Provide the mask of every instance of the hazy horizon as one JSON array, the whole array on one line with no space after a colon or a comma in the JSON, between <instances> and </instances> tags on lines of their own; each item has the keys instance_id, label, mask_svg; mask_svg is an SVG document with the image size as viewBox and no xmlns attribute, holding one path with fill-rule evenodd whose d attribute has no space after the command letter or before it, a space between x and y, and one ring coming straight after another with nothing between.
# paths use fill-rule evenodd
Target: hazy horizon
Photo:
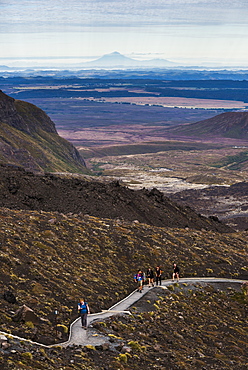
<instances>
[{"instance_id":1,"label":"hazy horizon","mask_svg":"<svg viewBox=\"0 0 248 370\"><path fill-rule=\"evenodd\" d=\"M114 65L108 67L104 66L95 66L94 62L106 55L107 56L113 53L108 54L93 56L86 56L82 57L78 56L62 56L50 57L51 56L44 57L22 57L18 58L14 57L10 58L0 58L0 70L5 71L22 71L30 69L31 70L68 70L101 69L129 69L133 67ZM244 65L228 64L228 62L221 62L206 58L199 61L188 60L183 58L173 62L172 60L161 58L158 56L143 58L133 57L133 55L128 55L120 54L138 62L134 69L154 68L177 69L181 69L188 68L186 69L219 70L223 69L230 70L248 70L248 65ZM155 66L157 64L147 66L146 63L143 67L138 65L139 62L152 61L157 59L172 62L172 64L164 67ZM93 62L91 67L91 62Z\"/></svg>"},{"instance_id":2,"label":"hazy horizon","mask_svg":"<svg viewBox=\"0 0 248 370\"><path fill-rule=\"evenodd\" d=\"M117 51L124 55L137 60L144 60L158 58L165 59L183 65L208 65L242 67L248 67L248 55L247 51L248 37L248 8L245 0L156 0L152 2L148 0L139 0L135 2L128 0L119 1L115 0L73 0L69 2L64 0L55 0L51 2L47 0L3 0L0 5L0 65L6 65L14 67L22 65L27 67L44 66L49 60L49 65L57 66L94 60L106 54Z\"/></svg>"}]
</instances>

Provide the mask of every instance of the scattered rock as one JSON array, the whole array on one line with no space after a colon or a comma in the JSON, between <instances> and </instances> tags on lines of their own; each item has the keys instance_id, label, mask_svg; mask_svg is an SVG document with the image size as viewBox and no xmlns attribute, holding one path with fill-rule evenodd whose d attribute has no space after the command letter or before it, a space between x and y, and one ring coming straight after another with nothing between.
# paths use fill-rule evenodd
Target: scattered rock
<instances>
[{"instance_id":1,"label":"scattered rock","mask_svg":"<svg viewBox=\"0 0 248 370\"><path fill-rule=\"evenodd\" d=\"M33 310L25 305L23 305L18 309L12 319L16 322L22 321L26 322L39 323L39 317L35 314Z\"/></svg>"},{"instance_id":2,"label":"scattered rock","mask_svg":"<svg viewBox=\"0 0 248 370\"><path fill-rule=\"evenodd\" d=\"M6 341L7 342L2 342L1 344L1 348L4 350L6 350L11 347L11 344Z\"/></svg>"},{"instance_id":3,"label":"scattered rock","mask_svg":"<svg viewBox=\"0 0 248 370\"><path fill-rule=\"evenodd\" d=\"M105 183L91 179L91 181L72 177L64 177L57 175L48 174L44 175L38 175L19 169L4 165L0 165L0 184L1 188L0 201L0 206L15 209L21 209L63 213L75 217L79 214L88 214L95 217L115 219L123 219L131 222L135 225L142 223L162 227L186 227L196 229L203 229L224 232L232 232L233 230L222 223L211 220L199 215L189 207L182 207L167 197L161 192L155 188L150 191L145 189L135 191L119 184L119 182L115 182ZM56 224L56 218L52 217L48 222L53 225ZM12 187L19 190L13 193ZM13 185L10 190L9 185Z\"/></svg>"},{"instance_id":4,"label":"scattered rock","mask_svg":"<svg viewBox=\"0 0 248 370\"><path fill-rule=\"evenodd\" d=\"M17 303L16 297L15 296L11 290L7 290L9 291L4 292L3 297L6 301L13 304Z\"/></svg>"},{"instance_id":5,"label":"scattered rock","mask_svg":"<svg viewBox=\"0 0 248 370\"><path fill-rule=\"evenodd\" d=\"M123 346L121 350L121 353L131 353L132 352L132 348L128 346Z\"/></svg>"},{"instance_id":6,"label":"scattered rock","mask_svg":"<svg viewBox=\"0 0 248 370\"><path fill-rule=\"evenodd\" d=\"M3 334L0 334L0 344L3 342L8 341L7 337Z\"/></svg>"}]
</instances>

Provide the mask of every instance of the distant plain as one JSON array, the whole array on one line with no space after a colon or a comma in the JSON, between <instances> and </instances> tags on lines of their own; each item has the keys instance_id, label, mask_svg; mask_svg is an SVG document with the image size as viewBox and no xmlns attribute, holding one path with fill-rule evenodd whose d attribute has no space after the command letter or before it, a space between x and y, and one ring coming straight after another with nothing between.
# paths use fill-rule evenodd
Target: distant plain
<instances>
[{"instance_id":1,"label":"distant plain","mask_svg":"<svg viewBox=\"0 0 248 370\"><path fill-rule=\"evenodd\" d=\"M107 78L114 72L105 73L103 78L53 77L48 76L11 78L2 79L2 90L15 98L28 101L42 108L54 121L59 134L74 144L79 150L93 173L109 178L116 177L129 186L135 188L145 187L149 188L156 187L165 192L174 192L185 189L206 187L212 184L225 185L247 180L248 176L246 157L248 142L238 139L215 139L170 137L166 129L174 126L201 121L215 116L223 112L245 110L248 105L248 82L242 79L242 73L237 73L237 79L213 80L211 76L205 78L206 73L197 73L198 80L181 80L169 81L162 78L153 79L148 76L140 78L127 76L119 78Z\"/></svg>"}]
</instances>

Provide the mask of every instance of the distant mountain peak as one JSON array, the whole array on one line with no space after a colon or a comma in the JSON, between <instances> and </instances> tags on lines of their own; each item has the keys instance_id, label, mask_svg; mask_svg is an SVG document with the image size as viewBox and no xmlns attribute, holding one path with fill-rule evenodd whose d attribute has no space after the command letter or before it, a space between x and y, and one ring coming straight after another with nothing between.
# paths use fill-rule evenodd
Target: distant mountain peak
<instances>
[{"instance_id":1,"label":"distant mountain peak","mask_svg":"<svg viewBox=\"0 0 248 370\"><path fill-rule=\"evenodd\" d=\"M134 59L126 56L117 51L116 51L106 54L99 58L90 62L83 63L83 65L91 67L110 68L119 68L117 67L126 68L143 68L147 67L156 68L164 68L168 67L175 66L175 63L169 61L164 59L139 60Z\"/></svg>"},{"instance_id":2,"label":"distant mountain peak","mask_svg":"<svg viewBox=\"0 0 248 370\"><path fill-rule=\"evenodd\" d=\"M117 51L115 51L113 52L106 55L123 55Z\"/></svg>"}]
</instances>

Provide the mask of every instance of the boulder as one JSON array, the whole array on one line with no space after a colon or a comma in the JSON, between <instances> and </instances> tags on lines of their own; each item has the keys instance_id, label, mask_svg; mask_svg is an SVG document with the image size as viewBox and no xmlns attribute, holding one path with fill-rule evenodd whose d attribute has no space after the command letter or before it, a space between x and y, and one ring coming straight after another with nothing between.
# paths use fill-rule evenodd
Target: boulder
<instances>
[{"instance_id":1,"label":"boulder","mask_svg":"<svg viewBox=\"0 0 248 370\"><path fill-rule=\"evenodd\" d=\"M15 296L11 290L7 290L9 291L4 292L3 297L6 301L10 303L15 304L17 301Z\"/></svg>"},{"instance_id":2,"label":"boulder","mask_svg":"<svg viewBox=\"0 0 248 370\"><path fill-rule=\"evenodd\" d=\"M33 310L25 305L23 305L16 311L12 319L16 322L24 321L25 322L31 322L35 324L39 323L40 320Z\"/></svg>"},{"instance_id":3,"label":"boulder","mask_svg":"<svg viewBox=\"0 0 248 370\"><path fill-rule=\"evenodd\" d=\"M6 336L4 334L0 334L0 344L8 340Z\"/></svg>"}]
</instances>

